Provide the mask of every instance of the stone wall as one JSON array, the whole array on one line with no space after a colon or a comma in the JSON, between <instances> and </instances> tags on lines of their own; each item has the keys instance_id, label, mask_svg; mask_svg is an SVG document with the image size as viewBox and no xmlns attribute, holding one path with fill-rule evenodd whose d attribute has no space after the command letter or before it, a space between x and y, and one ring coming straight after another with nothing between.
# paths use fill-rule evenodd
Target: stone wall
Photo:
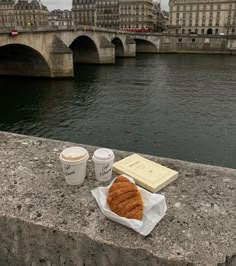
<instances>
[{"instance_id":1,"label":"stone wall","mask_svg":"<svg viewBox=\"0 0 236 266\"><path fill-rule=\"evenodd\" d=\"M236 207L235 203L236 193L236 170L144 155L147 158L179 171L179 178L160 192L166 197L168 208L167 214L148 236L144 237L125 227L109 220L102 214L91 194L91 190L99 186L108 185L95 180L92 160L88 160L87 178L81 186L70 186L65 183L59 159L59 153L65 148L76 144L0 132L0 255L0 265L11 265L16 266L33 265L99 265L103 266L110 265L141 265L166 265L173 266L196 265L228 265L232 266L236 265ZM130 154L129 152L115 151L116 161ZM80 145L88 149L91 158L96 147Z\"/></svg>"},{"instance_id":2,"label":"stone wall","mask_svg":"<svg viewBox=\"0 0 236 266\"><path fill-rule=\"evenodd\" d=\"M234 38L230 38L226 36L213 36L207 35L203 36L197 35L172 35L174 36L163 35L161 39L161 43L159 52L164 53L200 53L205 54L203 53L210 54L236 54L236 41Z\"/></svg>"}]
</instances>

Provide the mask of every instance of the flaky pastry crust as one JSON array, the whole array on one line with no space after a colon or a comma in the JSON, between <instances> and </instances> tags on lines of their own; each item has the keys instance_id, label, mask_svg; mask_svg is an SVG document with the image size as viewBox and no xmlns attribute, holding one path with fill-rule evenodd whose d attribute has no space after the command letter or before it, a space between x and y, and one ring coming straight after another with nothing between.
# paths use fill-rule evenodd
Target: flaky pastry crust
<instances>
[{"instance_id":1,"label":"flaky pastry crust","mask_svg":"<svg viewBox=\"0 0 236 266\"><path fill-rule=\"evenodd\" d=\"M118 215L126 218L133 219L142 220L143 214L143 203L141 195L136 185L131 182L126 178L122 176L120 176L116 178L116 179L113 183L108 192L107 201L107 203L111 210L112 211Z\"/></svg>"}]
</instances>

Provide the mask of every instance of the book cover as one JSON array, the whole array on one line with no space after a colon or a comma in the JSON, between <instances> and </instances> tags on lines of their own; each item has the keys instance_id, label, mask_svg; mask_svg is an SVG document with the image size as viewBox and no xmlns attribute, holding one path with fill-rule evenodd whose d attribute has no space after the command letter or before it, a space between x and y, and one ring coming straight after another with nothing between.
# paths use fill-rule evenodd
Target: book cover
<instances>
[{"instance_id":1,"label":"book cover","mask_svg":"<svg viewBox=\"0 0 236 266\"><path fill-rule=\"evenodd\" d=\"M152 192L156 192L160 190L178 178L178 172L154 162L147 159L137 154L132 155L127 157L113 164L113 171L119 174L126 174L134 178L135 182L139 185Z\"/></svg>"}]
</instances>

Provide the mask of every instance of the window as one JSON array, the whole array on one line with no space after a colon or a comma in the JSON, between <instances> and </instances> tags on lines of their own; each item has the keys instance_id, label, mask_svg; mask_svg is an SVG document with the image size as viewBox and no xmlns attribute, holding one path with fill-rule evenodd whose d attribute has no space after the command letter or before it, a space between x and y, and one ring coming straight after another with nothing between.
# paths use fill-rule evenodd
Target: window
<instances>
[{"instance_id":1,"label":"window","mask_svg":"<svg viewBox=\"0 0 236 266\"><path fill-rule=\"evenodd\" d=\"M182 29L182 34L185 34L185 29Z\"/></svg>"},{"instance_id":2,"label":"window","mask_svg":"<svg viewBox=\"0 0 236 266\"><path fill-rule=\"evenodd\" d=\"M202 29L201 32L201 34L204 34L204 29Z\"/></svg>"},{"instance_id":3,"label":"window","mask_svg":"<svg viewBox=\"0 0 236 266\"><path fill-rule=\"evenodd\" d=\"M235 29L232 29L232 34L236 33L235 32Z\"/></svg>"},{"instance_id":4,"label":"window","mask_svg":"<svg viewBox=\"0 0 236 266\"><path fill-rule=\"evenodd\" d=\"M176 28L176 34L180 33L179 32L178 28L177 30Z\"/></svg>"},{"instance_id":5,"label":"window","mask_svg":"<svg viewBox=\"0 0 236 266\"><path fill-rule=\"evenodd\" d=\"M182 43L183 42L182 38L178 38L178 43Z\"/></svg>"},{"instance_id":6,"label":"window","mask_svg":"<svg viewBox=\"0 0 236 266\"><path fill-rule=\"evenodd\" d=\"M192 38L192 43L195 43L196 41L196 39L194 38Z\"/></svg>"},{"instance_id":7,"label":"window","mask_svg":"<svg viewBox=\"0 0 236 266\"><path fill-rule=\"evenodd\" d=\"M218 34L219 30L217 29L215 29L215 34Z\"/></svg>"}]
</instances>

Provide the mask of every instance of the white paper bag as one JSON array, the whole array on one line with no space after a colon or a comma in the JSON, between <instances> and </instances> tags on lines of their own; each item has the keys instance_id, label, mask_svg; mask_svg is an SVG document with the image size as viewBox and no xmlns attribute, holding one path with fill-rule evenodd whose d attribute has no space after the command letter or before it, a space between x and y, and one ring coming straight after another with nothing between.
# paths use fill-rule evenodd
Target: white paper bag
<instances>
[{"instance_id":1,"label":"white paper bag","mask_svg":"<svg viewBox=\"0 0 236 266\"><path fill-rule=\"evenodd\" d=\"M160 220L163 218L167 209L165 197L163 195L151 193L137 186L142 196L143 201L144 205L144 213L143 217L141 221L133 219L128 219L120 216L111 211L106 201L109 188L111 186L115 179L111 183L108 187L99 187L91 191L99 206L104 215L110 219L130 228L141 234L145 236L149 234ZM135 183L132 177L124 175L127 178L133 183Z\"/></svg>"}]
</instances>

